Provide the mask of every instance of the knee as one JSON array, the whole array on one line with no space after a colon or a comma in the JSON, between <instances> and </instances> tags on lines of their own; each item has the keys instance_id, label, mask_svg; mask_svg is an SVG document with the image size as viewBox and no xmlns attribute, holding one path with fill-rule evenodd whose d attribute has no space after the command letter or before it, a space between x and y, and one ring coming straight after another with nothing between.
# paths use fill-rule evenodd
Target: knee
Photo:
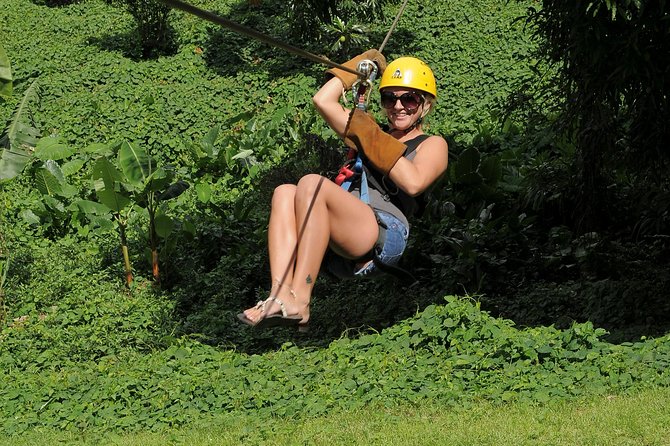
<instances>
[{"instance_id":1,"label":"knee","mask_svg":"<svg viewBox=\"0 0 670 446\"><path fill-rule=\"evenodd\" d=\"M296 186L292 184L283 184L276 187L274 190L272 198L272 207L275 208L287 206L293 206L294 200L295 198Z\"/></svg>"},{"instance_id":2,"label":"knee","mask_svg":"<svg viewBox=\"0 0 670 446\"><path fill-rule=\"evenodd\" d=\"M324 177L317 174L309 174L302 177L299 181L297 185L296 196L299 199L303 199L307 198L311 199L319 190L322 186L324 181L329 181Z\"/></svg>"}]
</instances>

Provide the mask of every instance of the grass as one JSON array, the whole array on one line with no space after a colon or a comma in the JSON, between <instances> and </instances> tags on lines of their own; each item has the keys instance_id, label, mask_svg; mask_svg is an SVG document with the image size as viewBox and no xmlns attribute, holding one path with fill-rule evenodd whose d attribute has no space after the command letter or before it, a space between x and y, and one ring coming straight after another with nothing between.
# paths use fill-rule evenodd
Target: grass
<instances>
[{"instance_id":1,"label":"grass","mask_svg":"<svg viewBox=\"0 0 670 446\"><path fill-rule=\"evenodd\" d=\"M367 409L333 414L329 416L305 420L259 419L248 416L227 415L219 416L189 427L156 433L145 432L122 435L111 435L48 431L36 431L18 437L0 438L0 444L8 446L49 445L57 444L78 445L158 446L171 445L229 445L250 444L281 445L513 445L553 445L557 446L592 445L624 446L629 445L670 445L670 388L651 388L631 394L591 397L575 401L556 401L541 405L518 403L499 405L482 402L458 411L433 405L387 409Z\"/></svg>"}]
</instances>

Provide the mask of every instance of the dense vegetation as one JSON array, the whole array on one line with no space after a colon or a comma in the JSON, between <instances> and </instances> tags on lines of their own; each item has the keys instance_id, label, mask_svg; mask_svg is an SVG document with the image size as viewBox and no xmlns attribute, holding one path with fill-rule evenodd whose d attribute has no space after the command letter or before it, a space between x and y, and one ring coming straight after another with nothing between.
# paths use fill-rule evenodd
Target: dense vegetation
<instances>
[{"instance_id":1,"label":"dense vegetation","mask_svg":"<svg viewBox=\"0 0 670 446\"><path fill-rule=\"evenodd\" d=\"M0 183L0 413L5 431L14 434L38 425L82 429L162 428L221 411L314 415L340 407L431 399L450 406L482 398L498 402L521 398L534 401L630 389L640 385L668 385L668 297L668 180L650 162L623 169L624 154L644 153L653 140L633 137L645 122L635 112L639 102L617 104L618 154L599 161L597 179L611 166L597 219L586 222L573 209L590 209L584 187L584 161L593 124L586 118L564 125L584 108L562 108L580 94L559 60L540 59L541 37L560 14L536 16L535 2L483 1L468 6L451 2L411 2L385 50L388 58L414 53L435 67L440 93L437 111L430 118L430 131L446 136L452 153L448 178L434 190L428 212L416 226L405 264L420 281L409 289L391 281L343 283L325 279L317 284L310 334L256 333L237 323L234 314L255 301L269 288L264 235L271 190L308 172L334 173L342 156L341 144L311 109L310 97L321 81L324 68L175 11L169 14L173 47L168 51L147 51L132 15L101 0L88 0L56 7L47 2L8 0L0 15L6 29L1 43L12 68L12 88L1 88L0 119L7 123L0 171L21 165L15 177ZM311 2L237 2L205 1L208 9L301 47L336 58L380 44L399 5L395 2L371 2L385 10L362 35L355 21L367 18L353 7L341 20L330 13L323 31L296 35L296 7ZM612 20L610 1L600 14L588 14L605 23ZM631 5L629 26L635 26L636 9Z\"/></svg>"}]
</instances>

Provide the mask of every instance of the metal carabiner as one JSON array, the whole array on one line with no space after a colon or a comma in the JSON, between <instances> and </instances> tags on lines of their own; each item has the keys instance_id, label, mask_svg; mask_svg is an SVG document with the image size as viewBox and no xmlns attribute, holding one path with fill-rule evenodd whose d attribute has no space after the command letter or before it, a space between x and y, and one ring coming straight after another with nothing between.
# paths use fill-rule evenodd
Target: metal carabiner
<instances>
[{"instance_id":1,"label":"metal carabiner","mask_svg":"<svg viewBox=\"0 0 670 446\"><path fill-rule=\"evenodd\" d=\"M369 99L369 95L366 95L366 91L371 87L378 73L378 67L372 60L364 59L358 63L357 71L365 75L365 78L359 78L352 86L352 92L356 108L366 111Z\"/></svg>"}]
</instances>

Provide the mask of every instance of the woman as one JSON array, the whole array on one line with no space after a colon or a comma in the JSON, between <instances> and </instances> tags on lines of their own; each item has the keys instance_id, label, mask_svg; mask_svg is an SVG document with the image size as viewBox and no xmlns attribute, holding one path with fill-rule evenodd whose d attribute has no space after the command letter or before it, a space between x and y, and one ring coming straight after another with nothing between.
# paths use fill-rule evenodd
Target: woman
<instances>
[{"instance_id":1,"label":"woman","mask_svg":"<svg viewBox=\"0 0 670 446\"><path fill-rule=\"evenodd\" d=\"M361 155L369 181L369 204L360 199L360 185L349 191L332 181L315 174L303 176L296 185L285 184L276 188L273 196L268 235L270 265L273 283L269 298L237 315L243 322L256 327L287 326L305 327L310 317L310 302L313 288L321 267L339 276L370 275L384 265L392 267L399 261L409 233L408 219L420 206L421 195L447 170L448 146L442 137L424 135L421 122L434 106L436 95L435 79L429 67L418 59L409 57L399 58L386 67L385 57L375 50L370 50L343 65L356 69L359 61L366 59L376 63L381 74L380 89L381 101L389 123L386 133L366 114L357 108L353 113L339 103L344 91L349 91L357 79L355 75L339 69L327 70L332 76L313 97L313 103L331 128Z\"/></svg>"}]
</instances>

